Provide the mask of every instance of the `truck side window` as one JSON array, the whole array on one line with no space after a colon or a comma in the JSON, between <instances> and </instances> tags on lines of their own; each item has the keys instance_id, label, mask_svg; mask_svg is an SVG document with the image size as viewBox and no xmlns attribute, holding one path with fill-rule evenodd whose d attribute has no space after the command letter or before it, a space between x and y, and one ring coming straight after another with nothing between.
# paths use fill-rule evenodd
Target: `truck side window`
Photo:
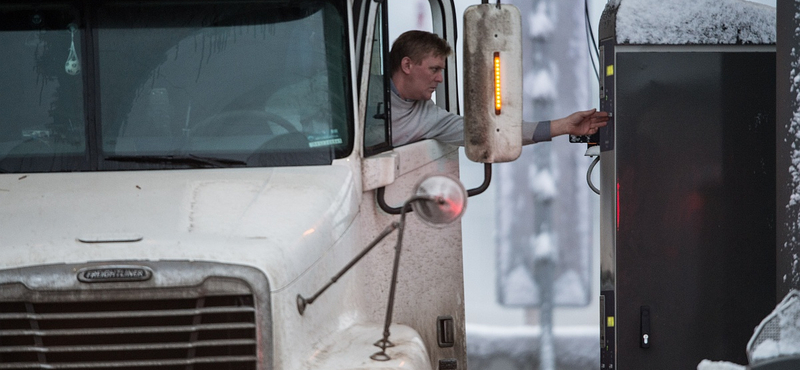
<instances>
[{"instance_id":1,"label":"truck side window","mask_svg":"<svg viewBox=\"0 0 800 370\"><path fill-rule=\"evenodd\" d=\"M366 156L382 152L391 149L390 107L389 100L387 71L388 55L388 45L386 45L386 25L384 21L385 11L383 4L378 4L374 33L372 39L372 50L369 68L369 76L367 96L367 106L366 110L364 146Z\"/></svg>"}]
</instances>

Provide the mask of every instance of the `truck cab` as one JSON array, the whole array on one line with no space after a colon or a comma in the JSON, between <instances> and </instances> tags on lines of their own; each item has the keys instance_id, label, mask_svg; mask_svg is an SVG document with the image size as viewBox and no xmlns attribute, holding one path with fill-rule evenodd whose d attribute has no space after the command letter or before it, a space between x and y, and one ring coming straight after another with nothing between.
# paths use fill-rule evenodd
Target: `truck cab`
<instances>
[{"instance_id":1,"label":"truck cab","mask_svg":"<svg viewBox=\"0 0 800 370\"><path fill-rule=\"evenodd\" d=\"M43 2L15 1L0 4L0 44L4 50L0 99L0 369L36 368L129 369L466 369L461 224L433 228L410 216L406 222L387 360L370 359L382 334L397 234L390 235L315 301L299 313L297 297L309 297L399 217L391 212L411 196L414 186L428 173L458 176L458 148L427 140L400 147L391 146L389 86L386 74L388 12L385 0L53 1ZM435 31L455 46L455 8L452 1L430 1ZM455 58L451 55L435 100L440 107L458 113Z\"/></svg>"}]
</instances>

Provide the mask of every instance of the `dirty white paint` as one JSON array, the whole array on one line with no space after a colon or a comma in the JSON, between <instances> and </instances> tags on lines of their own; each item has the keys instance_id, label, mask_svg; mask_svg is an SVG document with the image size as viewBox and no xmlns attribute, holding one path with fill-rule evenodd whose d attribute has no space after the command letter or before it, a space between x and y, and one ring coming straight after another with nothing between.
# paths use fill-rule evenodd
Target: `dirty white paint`
<instances>
[{"instance_id":1,"label":"dirty white paint","mask_svg":"<svg viewBox=\"0 0 800 370\"><path fill-rule=\"evenodd\" d=\"M368 358L377 348L371 344L381 338L397 233L389 236L300 315L295 302L298 294L309 298L399 216L389 215L376 208L374 191L362 192L361 167L356 153L329 166L270 168L32 174L0 174L0 203L5 211L0 214L0 243L2 250L1 269L38 265L108 261L126 262L171 260L209 261L258 267L269 279L272 303L272 340L275 369L345 368L344 363L358 363L361 368L429 369L437 358L466 358L465 354L461 228L459 223L435 230L408 215L390 339L398 346L389 351L392 361L378 364ZM442 173L457 176L457 149L429 140L396 149L398 179L387 186L387 202L395 206L402 202L425 174ZM437 347L436 316L452 315L456 324L457 346L441 349Z\"/></svg>"},{"instance_id":2,"label":"dirty white paint","mask_svg":"<svg viewBox=\"0 0 800 370\"><path fill-rule=\"evenodd\" d=\"M487 4L470 6L464 13L465 33L463 53L465 70L464 79L465 96L464 111L465 153L472 161L484 163L498 163L512 161L518 158L521 153L522 133L522 82L519 77L522 69L521 19L518 9L512 6L498 6ZM495 82L498 73L500 82L499 93L502 108L498 110L494 102L498 99ZM499 56L499 69L494 65L495 53Z\"/></svg>"},{"instance_id":3,"label":"dirty white paint","mask_svg":"<svg viewBox=\"0 0 800 370\"><path fill-rule=\"evenodd\" d=\"M12 174L0 175L0 202L5 210L0 215L0 241L4 248L1 269L43 264L112 260L206 260L259 266L265 270L273 288L280 289L295 279L325 252L350 226L357 212L359 195L352 169L343 165L306 168L265 168L243 169L30 174L23 176ZM137 235L142 240L122 243L84 243L77 239L90 239L94 236Z\"/></svg>"},{"instance_id":4,"label":"dirty white paint","mask_svg":"<svg viewBox=\"0 0 800 370\"><path fill-rule=\"evenodd\" d=\"M387 348L386 353L391 359L385 362L371 360L370 356L380 351L379 347L373 346L375 333L383 330L383 326L373 325L354 325L338 332L315 345L315 349L309 357L305 359L304 368L313 369L394 369L427 370L432 369L424 344L418 333L407 326L398 325L391 327L393 347Z\"/></svg>"},{"instance_id":5,"label":"dirty white paint","mask_svg":"<svg viewBox=\"0 0 800 370\"><path fill-rule=\"evenodd\" d=\"M399 161L397 156L393 153L382 153L377 155L364 159L362 163L362 176L363 189L366 191L375 189L389 185L395 181L399 171Z\"/></svg>"}]
</instances>

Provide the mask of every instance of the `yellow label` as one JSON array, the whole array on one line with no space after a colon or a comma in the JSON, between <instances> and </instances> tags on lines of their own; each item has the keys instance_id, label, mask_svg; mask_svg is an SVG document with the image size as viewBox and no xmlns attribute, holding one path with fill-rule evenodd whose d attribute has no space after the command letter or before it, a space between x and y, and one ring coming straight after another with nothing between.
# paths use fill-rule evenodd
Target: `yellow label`
<instances>
[{"instance_id":1,"label":"yellow label","mask_svg":"<svg viewBox=\"0 0 800 370\"><path fill-rule=\"evenodd\" d=\"M612 316L608 316L607 319L607 326L610 327L614 327L615 325L615 318Z\"/></svg>"},{"instance_id":2,"label":"yellow label","mask_svg":"<svg viewBox=\"0 0 800 370\"><path fill-rule=\"evenodd\" d=\"M614 66L612 65L608 65L606 68L606 76L613 76L614 74Z\"/></svg>"}]
</instances>

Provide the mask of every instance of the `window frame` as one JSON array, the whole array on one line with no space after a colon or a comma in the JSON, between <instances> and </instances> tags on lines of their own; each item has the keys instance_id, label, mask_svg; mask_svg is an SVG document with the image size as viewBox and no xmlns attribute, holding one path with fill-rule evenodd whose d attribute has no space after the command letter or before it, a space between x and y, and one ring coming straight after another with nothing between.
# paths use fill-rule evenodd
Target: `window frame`
<instances>
[{"instance_id":1,"label":"window frame","mask_svg":"<svg viewBox=\"0 0 800 370\"><path fill-rule=\"evenodd\" d=\"M376 61L372 45L375 39L375 31L381 31L381 58L383 78L382 84L383 96L383 101L378 103L378 107L383 104L382 112L377 110L373 112L366 103L363 121L364 132L362 136L364 140L364 156L368 157L394 149L392 142L391 117L391 90L390 73L388 64L390 47L389 42L388 0L378 1L369 1L368 7L374 3L376 9L366 11L372 16L373 22L364 22L364 34L370 36L363 39L362 56L363 63L359 66L362 83L367 84L365 100L369 103L371 70L372 64ZM370 119L370 115L374 118L384 120L384 141L368 146L366 140L366 122Z\"/></svg>"}]
</instances>

